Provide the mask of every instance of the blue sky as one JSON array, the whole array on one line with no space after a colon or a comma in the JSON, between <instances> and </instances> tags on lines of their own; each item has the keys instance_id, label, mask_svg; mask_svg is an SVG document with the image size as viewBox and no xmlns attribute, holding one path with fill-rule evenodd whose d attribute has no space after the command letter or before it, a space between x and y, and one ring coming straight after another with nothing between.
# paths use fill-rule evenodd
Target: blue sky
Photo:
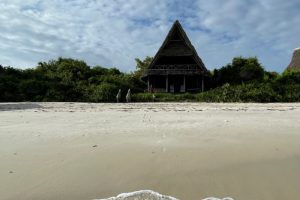
<instances>
[{"instance_id":1,"label":"blue sky","mask_svg":"<svg viewBox=\"0 0 300 200\"><path fill-rule=\"evenodd\" d=\"M294 49L300 46L300 0L205 0L63 0L0 0L0 64L22 68L35 67L38 61L46 61L60 57L70 57L84 60L90 65L99 65L107 67L116 67L124 71L131 71L135 69L135 63L134 58L143 58L147 56L154 56L176 18L180 21L186 32L208 69L218 68L227 64L236 56L257 56L266 69L281 72L289 63Z\"/></svg>"}]
</instances>

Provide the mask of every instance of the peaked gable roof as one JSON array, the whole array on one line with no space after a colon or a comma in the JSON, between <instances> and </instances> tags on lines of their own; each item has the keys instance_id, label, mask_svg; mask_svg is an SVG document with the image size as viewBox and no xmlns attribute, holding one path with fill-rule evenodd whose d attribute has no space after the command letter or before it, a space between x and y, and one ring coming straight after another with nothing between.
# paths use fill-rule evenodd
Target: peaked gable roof
<instances>
[{"instance_id":1,"label":"peaked gable roof","mask_svg":"<svg viewBox=\"0 0 300 200\"><path fill-rule=\"evenodd\" d=\"M176 30L180 31L179 32L180 37L184 40L183 41L186 45L192 52L193 58L194 56L195 61L199 67L200 67L204 74L208 72L204 64L201 59L198 55L197 52L192 44L189 39L183 28L178 20L176 20L173 25L166 37L163 43L159 49L155 56L150 64L148 69L152 69L155 64L165 48L166 48L167 45L171 40L174 35Z\"/></svg>"}]
</instances>

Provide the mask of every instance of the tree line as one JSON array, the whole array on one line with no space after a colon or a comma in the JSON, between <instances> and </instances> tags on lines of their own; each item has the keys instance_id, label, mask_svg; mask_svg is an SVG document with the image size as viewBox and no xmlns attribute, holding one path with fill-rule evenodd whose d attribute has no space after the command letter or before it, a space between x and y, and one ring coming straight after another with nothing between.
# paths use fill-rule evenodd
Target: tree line
<instances>
[{"instance_id":1,"label":"tree line","mask_svg":"<svg viewBox=\"0 0 300 200\"><path fill-rule=\"evenodd\" d=\"M128 73L122 72L116 68L107 68L99 66L89 66L84 61L68 58L60 58L46 62L40 62L35 68L23 70L11 67L4 67L0 65L0 102L6 102L29 101L53 101L76 102L114 102L119 89L122 91L123 102L127 91L130 88L133 94L132 101L195 101L218 102L291 102L300 101L300 72L296 70L290 71L285 71L281 74L266 71L255 57L246 58L240 57L233 58L232 62L220 68L209 72L206 82L206 90L204 93L192 94L156 94L154 99L153 95L144 93L146 85L141 79L142 74L152 61L152 57L146 57L144 60L136 59L136 71Z\"/></svg>"}]
</instances>

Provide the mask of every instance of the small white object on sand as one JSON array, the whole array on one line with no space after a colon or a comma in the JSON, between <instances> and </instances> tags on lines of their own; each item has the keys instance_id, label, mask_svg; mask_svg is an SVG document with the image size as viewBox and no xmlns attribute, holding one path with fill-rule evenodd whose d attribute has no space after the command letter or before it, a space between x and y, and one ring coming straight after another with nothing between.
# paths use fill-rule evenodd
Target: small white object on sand
<instances>
[{"instance_id":1,"label":"small white object on sand","mask_svg":"<svg viewBox=\"0 0 300 200\"><path fill-rule=\"evenodd\" d=\"M162 195L156 192L149 190L140 190L142 191L138 191L129 193L123 193L117 196L118 197L113 197L106 199L98 199L101 200L179 200L173 197Z\"/></svg>"}]
</instances>

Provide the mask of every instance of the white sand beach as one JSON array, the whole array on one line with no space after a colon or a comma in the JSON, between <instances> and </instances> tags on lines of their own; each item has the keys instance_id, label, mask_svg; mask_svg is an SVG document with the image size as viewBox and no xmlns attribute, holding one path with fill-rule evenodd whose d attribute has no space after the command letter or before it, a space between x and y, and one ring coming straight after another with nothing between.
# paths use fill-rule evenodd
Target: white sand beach
<instances>
[{"instance_id":1,"label":"white sand beach","mask_svg":"<svg viewBox=\"0 0 300 200\"><path fill-rule=\"evenodd\" d=\"M61 103L0 103L0 200L81 200L102 199L115 196L121 193L148 189L183 200L198 200L213 196L218 198L231 197L236 200L289 200L300 199L300 104L217 104L195 103L153 103L119 104Z\"/></svg>"}]
</instances>

